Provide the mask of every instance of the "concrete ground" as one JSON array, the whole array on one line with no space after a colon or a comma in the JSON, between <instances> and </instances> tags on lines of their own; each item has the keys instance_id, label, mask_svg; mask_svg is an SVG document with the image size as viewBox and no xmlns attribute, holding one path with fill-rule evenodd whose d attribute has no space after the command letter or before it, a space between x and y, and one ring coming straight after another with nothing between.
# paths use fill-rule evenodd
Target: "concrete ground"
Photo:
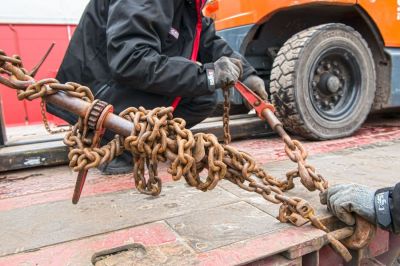
<instances>
[{"instance_id":1,"label":"concrete ground","mask_svg":"<svg viewBox=\"0 0 400 266\"><path fill-rule=\"evenodd\" d=\"M114 257L112 264L103 261L101 265L125 265L128 257L131 265L145 264L150 265L209 265L246 264L263 257L286 252L286 257L278 255L264 259L264 265L295 265L299 260L289 248L324 237L324 233L309 226L298 228L288 224L283 224L275 219L279 207L266 201L258 195L247 192L224 180L212 191L204 193L189 187L182 181L173 182L163 166L160 176L164 180L161 196L154 197L138 194L129 175L111 176L102 176L96 171L91 171L79 205L72 205L71 198L76 175L64 166L5 173L0 174L0 265L91 265L91 258L95 253L133 243L122 258ZM382 122L372 121L368 123L352 137L339 140L316 142L306 142L305 146L310 152L309 160L331 184L344 183L359 183L376 188L393 185L400 181L400 118ZM276 138L237 141L233 145L255 156L267 171L282 179L285 172L295 168L294 164L286 159L281 142ZM324 206L320 205L317 192L309 193L297 180L296 186L288 195L303 197L310 201L320 215L329 215Z\"/></svg>"}]
</instances>

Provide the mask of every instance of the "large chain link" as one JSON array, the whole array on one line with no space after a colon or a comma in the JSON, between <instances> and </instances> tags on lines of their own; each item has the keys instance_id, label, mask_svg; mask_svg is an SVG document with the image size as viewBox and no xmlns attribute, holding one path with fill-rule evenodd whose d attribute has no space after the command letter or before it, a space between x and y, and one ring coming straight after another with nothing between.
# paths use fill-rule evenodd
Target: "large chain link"
<instances>
[{"instance_id":1,"label":"large chain link","mask_svg":"<svg viewBox=\"0 0 400 266\"><path fill-rule=\"evenodd\" d=\"M298 226L302 225L310 221L314 226L327 232L329 231L318 219L315 215L313 207L305 200L297 197L286 197L284 192L294 187L293 178L300 177L302 183L308 190L313 191L317 189L322 192L327 188L328 183L322 176L316 173L315 168L306 162L308 154L300 142L285 137L285 151L289 158L298 165L297 169L287 173L287 180L281 181L270 175L256 164L255 159L250 155L231 146L219 144L216 135L200 133L194 135L186 126L186 122L182 119L173 117L173 108L158 107L152 110L147 110L142 107L131 107L121 112L120 116L132 122L134 126L130 136L125 138L117 136L107 144L101 147L90 147L93 140L87 139L84 133L88 130L88 126L81 117L77 123L65 137L64 142L70 149L68 156L71 168L75 171L87 170L104 163L109 162L122 153L124 149L130 151L133 156L133 175L137 189L144 194L159 195L161 191L161 180L158 176L158 162L165 162L169 164L168 171L172 176L173 180L179 180L183 177L189 185L203 191L212 190L222 178L228 180L246 191L258 193L265 199L270 202L281 205L278 218L282 222L290 222ZM0 50L0 74L8 75L9 79L0 76L0 82L17 90L18 99L23 100L44 99L49 95L62 91L68 95L92 103L94 98L90 88L71 82L61 84L55 79L44 79L36 82L22 66L20 58L6 56L4 52ZM224 129L225 143L230 142L229 123L229 93L227 89L224 93ZM206 178L199 177L203 171L207 171ZM148 178L145 177L145 168L148 168Z\"/></svg>"}]
</instances>

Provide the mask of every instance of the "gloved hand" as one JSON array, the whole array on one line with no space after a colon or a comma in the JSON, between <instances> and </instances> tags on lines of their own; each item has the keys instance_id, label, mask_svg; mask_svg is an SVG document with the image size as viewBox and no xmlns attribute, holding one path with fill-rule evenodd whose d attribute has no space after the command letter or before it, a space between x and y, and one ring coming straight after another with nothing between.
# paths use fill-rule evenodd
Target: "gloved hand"
<instances>
[{"instance_id":1,"label":"gloved hand","mask_svg":"<svg viewBox=\"0 0 400 266\"><path fill-rule=\"evenodd\" d=\"M249 88L264 100L267 100L268 96L265 88L265 84L263 80L259 77L256 75L250 75L250 76L246 78L243 82L243 84L247 86Z\"/></svg>"},{"instance_id":2,"label":"gloved hand","mask_svg":"<svg viewBox=\"0 0 400 266\"><path fill-rule=\"evenodd\" d=\"M240 78L242 76L243 70L242 64L240 60L233 58L229 58L224 56L220 58L214 63L215 79L215 83L217 88L227 89L234 85Z\"/></svg>"},{"instance_id":3,"label":"gloved hand","mask_svg":"<svg viewBox=\"0 0 400 266\"><path fill-rule=\"evenodd\" d=\"M365 186L354 184L342 184L331 187L325 192L320 194L320 199L322 204L327 204L328 210L330 211L343 222L349 225L355 225L355 220L353 213L357 214L365 219L370 222L374 224L376 223L376 215L374 203L375 194L375 190Z\"/></svg>"}]
</instances>

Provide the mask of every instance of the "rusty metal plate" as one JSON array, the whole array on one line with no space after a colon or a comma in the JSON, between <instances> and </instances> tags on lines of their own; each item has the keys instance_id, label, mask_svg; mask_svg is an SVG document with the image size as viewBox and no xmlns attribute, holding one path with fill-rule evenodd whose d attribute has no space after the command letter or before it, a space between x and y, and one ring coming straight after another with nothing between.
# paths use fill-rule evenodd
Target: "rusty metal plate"
<instances>
[{"instance_id":1,"label":"rusty metal plate","mask_svg":"<svg viewBox=\"0 0 400 266\"><path fill-rule=\"evenodd\" d=\"M0 231L2 242L0 246L0 256L24 251L71 240L121 229L186 214L193 212L198 213L205 209L216 207L239 201L235 196L219 188L207 193L186 186L181 182L165 184L160 197L153 197L139 194L136 190L132 190L92 197L83 198L78 205L72 205L71 200L35 205L24 208L1 212L0 217L1 224ZM268 226L268 222L263 225Z\"/></svg>"},{"instance_id":2,"label":"rusty metal plate","mask_svg":"<svg viewBox=\"0 0 400 266\"><path fill-rule=\"evenodd\" d=\"M243 202L239 202L201 211L194 212L184 216L167 219L167 223L182 237L186 240L189 245L195 250L199 252L203 252L233 243L251 238L258 235L281 229L286 226L268 214L263 212L247 203Z\"/></svg>"}]
</instances>

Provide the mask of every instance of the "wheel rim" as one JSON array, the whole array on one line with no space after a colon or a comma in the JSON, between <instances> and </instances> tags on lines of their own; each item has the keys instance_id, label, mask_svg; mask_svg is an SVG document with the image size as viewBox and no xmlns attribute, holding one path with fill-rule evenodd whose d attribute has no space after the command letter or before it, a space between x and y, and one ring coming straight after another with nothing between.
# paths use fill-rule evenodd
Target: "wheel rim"
<instances>
[{"instance_id":1,"label":"wheel rim","mask_svg":"<svg viewBox=\"0 0 400 266\"><path fill-rule=\"evenodd\" d=\"M325 51L315 61L311 69L309 80L309 91L311 104L316 112L323 118L330 121L337 121L341 120L353 112L357 105L361 90L361 71L356 59L347 49L336 47Z\"/></svg>"}]
</instances>

